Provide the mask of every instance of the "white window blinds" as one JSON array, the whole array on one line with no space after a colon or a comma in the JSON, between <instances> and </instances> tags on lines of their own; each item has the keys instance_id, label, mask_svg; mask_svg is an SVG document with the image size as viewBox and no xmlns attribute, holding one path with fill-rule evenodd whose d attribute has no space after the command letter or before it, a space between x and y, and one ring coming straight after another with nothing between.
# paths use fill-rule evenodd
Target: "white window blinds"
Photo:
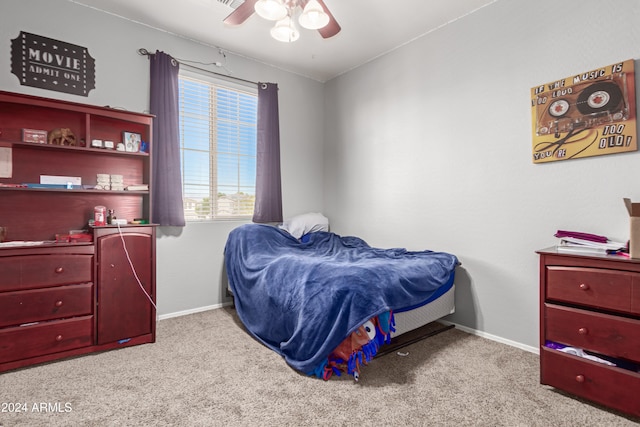
<instances>
[{"instance_id":1,"label":"white window blinds","mask_svg":"<svg viewBox=\"0 0 640 427\"><path fill-rule=\"evenodd\" d=\"M255 198L256 160L257 93L249 88L239 89L224 82L216 82L185 75L181 73L179 91L181 155L181 165L185 219L189 221L206 221L224 219L248 219L252 218Z\"/></svg>"}]
</instances>

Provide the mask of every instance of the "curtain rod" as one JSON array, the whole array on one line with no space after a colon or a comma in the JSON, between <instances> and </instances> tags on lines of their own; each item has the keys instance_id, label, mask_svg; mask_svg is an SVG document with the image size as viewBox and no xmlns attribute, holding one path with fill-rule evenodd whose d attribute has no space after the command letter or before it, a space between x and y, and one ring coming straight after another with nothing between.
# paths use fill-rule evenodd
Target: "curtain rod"
<instances>
[{"instance_id":1,"label":"curtain rod","mask_svg":"<svg viewBox=\"0 0 640 427\"><path fill-rule=\"evenodd\" d=\"M253 81L240 78L220 73L202 68L183 62L175 58L172 59L176 60L180 64L202 71L223 77L232 79L259 86L259 83ZM137 50L139 54L145 56L149 56L154 55L144 48L141 48Z\"/></svg>"}]
</instances>

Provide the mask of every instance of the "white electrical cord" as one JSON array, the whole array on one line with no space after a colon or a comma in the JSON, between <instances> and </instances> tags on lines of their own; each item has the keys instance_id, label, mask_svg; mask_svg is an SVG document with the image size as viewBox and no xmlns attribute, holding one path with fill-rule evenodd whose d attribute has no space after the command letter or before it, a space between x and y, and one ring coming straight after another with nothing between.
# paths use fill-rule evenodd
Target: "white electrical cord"
<instances>
[{"instance_id":1,"label":"white electrical cord","mask_svg":"<svg viewBox=\"0 0 640 427\"><path fill-rule=\"evenodd\" d=\"M136 272L133 264L128 252L122 231L119 223L116 223L122 242L124 251L132 271L135 278L140 288L146 296L157 312L157 307L150 295L147 292L141 282Z\"/></svg>"}]
</instances>

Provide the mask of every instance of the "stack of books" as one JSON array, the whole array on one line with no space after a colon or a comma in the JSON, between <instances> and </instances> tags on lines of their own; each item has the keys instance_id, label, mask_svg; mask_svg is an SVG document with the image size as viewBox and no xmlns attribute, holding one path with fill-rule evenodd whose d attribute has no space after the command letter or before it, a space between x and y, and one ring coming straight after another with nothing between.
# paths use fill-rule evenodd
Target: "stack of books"
<instances>
[{"instance_id":1,"label":"stack of books","mask_svg":"<svg viewBox=\"0 0 640 427\"><path fill-rule=\"evenodd\" d=\"M561 230L558 230L554 236L560 239L559 243L556 247L558 252L567 253L590 254L617 254L621 255L628 254L628 248L626 243L609 240L607 237L586 233Z\"/></svg>"}]
</instances>

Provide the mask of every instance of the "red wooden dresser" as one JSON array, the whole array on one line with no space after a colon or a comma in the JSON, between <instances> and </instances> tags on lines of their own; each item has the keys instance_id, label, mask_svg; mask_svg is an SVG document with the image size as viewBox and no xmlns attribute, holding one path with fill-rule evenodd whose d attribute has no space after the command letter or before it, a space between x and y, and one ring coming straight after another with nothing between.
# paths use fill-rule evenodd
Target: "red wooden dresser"
<instances>
[{"instance_id":1,"label":"red wooden dresser","mask_svg":"<svg viewBox=\"0 0 640 427\"><path fill-rule=\"evenodd\" d=\"M633 260L614 255L578 255L557 253L555 248L538 251L540 258L540 345L541 383L546 384L614 409L636 416L640 416L640 305L640 260ZM618 366L612 366L563 352L546 346L548 341L583 350L597 357L614 362Z\"/></svg>"}]
</instances>

